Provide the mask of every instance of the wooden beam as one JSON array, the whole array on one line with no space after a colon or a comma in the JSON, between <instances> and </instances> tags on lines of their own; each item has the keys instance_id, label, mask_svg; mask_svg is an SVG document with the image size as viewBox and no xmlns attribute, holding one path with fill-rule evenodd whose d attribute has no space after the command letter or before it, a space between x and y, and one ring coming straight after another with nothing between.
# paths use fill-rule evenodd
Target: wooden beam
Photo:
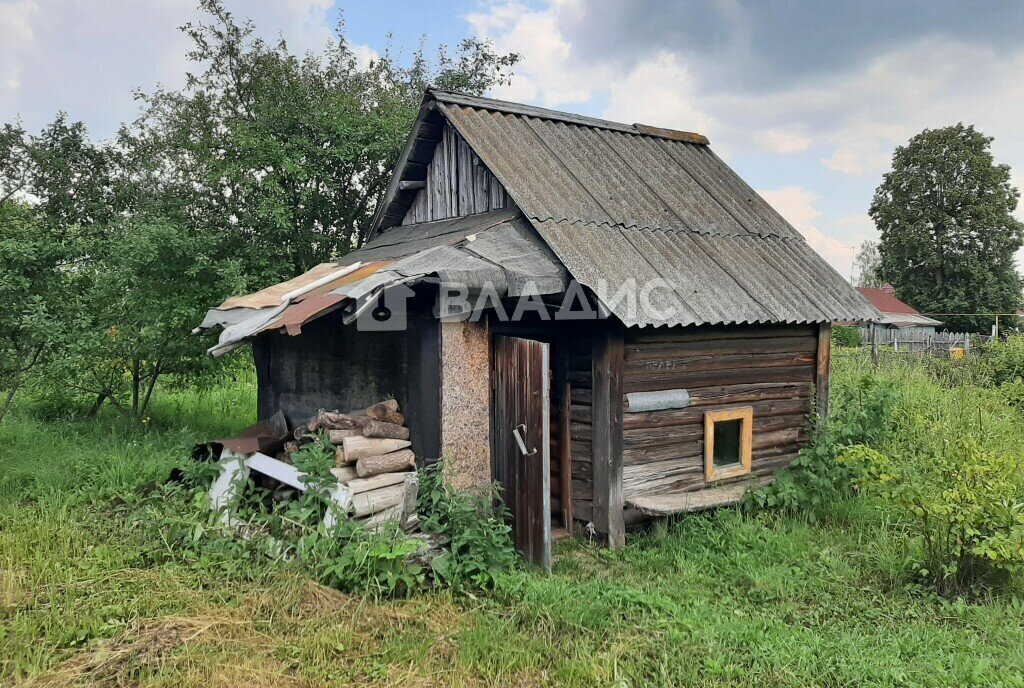
<instances>
[{"instance_id":1,"label":"wooden beam","mask_svg":"<svg viewBox=\"0 0 1024 688\"><path fill-rule=\"evenodd\" d=\"M831 323L824 323L819 325L815 377L816 410L820 422L824 422L827 418L829 411L830 346Z\"/></svg>"},{"instance_id":2,"label":"wooden beam","mask_svg":"<svg viewBox=\"0 0 1024 688\"><path fill-rule=\"evenodd\" d=\"M593 519L596 530L607 535L609 546L615 549L625 544L624 509L622 489L623 461L622 442L623 434L622 371L624 346L622 325L616 321L603 322L592 340L593 412L592 441L593 481Z\"/></svg>"},{"instance_id":3,"label":"wooden beam","mask_svg":"<svg viewBox=\"0 0 1024 688\"><path fill-rule=\"evenodd\" d=\"M426 180L414 180L410 181L406 180L407 181L399 181L398 188L400 191L413 190L425 188L426 184Z\"/></svg>"},{"instance_id":4,"label":"wooden beam","mask_svg":"<svg viewBox=\"0 0 1024 688\"><path fill-rule=\"evenodd\" d=\"M562 507L563 527L571 534L573 530L573 520L571 458L571 430L570 426L571 406L571 391L568 373L569 363L568 338L562 338L555 345L559 348L556 352L559 362L557 379L559 386L559 399L560 407L558 419L559 424L558 439L559 443L560 495Z\"/></svg>"}]
</instances>

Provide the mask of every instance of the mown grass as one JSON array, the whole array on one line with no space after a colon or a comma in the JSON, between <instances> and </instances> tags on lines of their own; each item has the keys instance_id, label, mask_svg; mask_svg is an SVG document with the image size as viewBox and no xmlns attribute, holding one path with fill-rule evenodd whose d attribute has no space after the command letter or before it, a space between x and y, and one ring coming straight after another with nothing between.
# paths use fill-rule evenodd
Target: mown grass
<instances>
[{"instance_id":1,"label":"mown grass","mask_svg":"<svg viewBox=\"0 0 1024 688\"><path fill-rule=\"evenodd\" d=\"M439 593L379 604L314 585L285 563L249 571L205 570L179 563L147 568L142 554L154 545L141 541L118 497L163 478L196 439L226 434L250 421L254 395L251 379L205 391L177 391L157 398L149 427L134 429L113 416L56 418L45 409L22 405L0 434L0 684L192 686L447 685L756 685L760 686L921 685L1024 685L1024 607L1019 588L967 602L941 600L913 583L908 571L915 535L865 499L836 505L814 523L767 514L746 518L732 511L681 520L662 536L634 537L623 551L613 553L579 541L559 548L553 575L517 571L492 594L456 597ZM956 416L957 395L992 428L992 441L1007 446L1019 438L1020 420L989 390L956 392L933 383L926 371L900 370L894 362L875 374L898 378L906 389ZM837 355L835 384L848 384L870 369L861 357Z\"/></svg>"}]
</instances>

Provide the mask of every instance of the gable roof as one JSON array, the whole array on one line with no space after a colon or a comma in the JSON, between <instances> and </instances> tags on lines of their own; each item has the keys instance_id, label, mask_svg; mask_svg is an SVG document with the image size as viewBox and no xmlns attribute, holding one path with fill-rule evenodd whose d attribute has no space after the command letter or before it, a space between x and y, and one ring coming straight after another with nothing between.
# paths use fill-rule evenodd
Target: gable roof
<instances>
[{"instance_id":1,"label":"gable roof","mask_svg":"<svg viewBox=\"0 0 1024 688\"><path fill-rule=\"evenodd\" d=\"M627 326L821 322L870 319L878 314L856 291L807 245L801 235L710 150L707 139L699 134L613 122L496 100L429 90L387 193L374 220L373 237L400 223L416 194L400 182L422 180L446 121L462 136L577 281L597 292L603 282L613 291L630 278L643 285L657 279L674 285L652 296L660 313L632 313L611 303L611 309Z\"/></svg>"},{"instance_id":2,"label":"gable roof","mask_svg":"<svg viewBox=\"0 0 1024 688\"><path fill-rule=\"evenodd\" d=\"M920 314L917 310L897 298L891 293L881 288L857 287L857 289L870 303L882 313L907 314Z\"/></svg>"},{"instance_id":3,"label":"gable roof","mask_svg":"<svg viewBox=\"0 0 1024 688\"><path fill-rule=\"evenodd\" d=\"M879 311L879 316L872 320L877 323L903 327L942 326L942 322L920 314L917 310L900 300L891 293L884 289L864 287L857 287L858 291L864 296L867 301Z\"/></svg>"}]
</instances>

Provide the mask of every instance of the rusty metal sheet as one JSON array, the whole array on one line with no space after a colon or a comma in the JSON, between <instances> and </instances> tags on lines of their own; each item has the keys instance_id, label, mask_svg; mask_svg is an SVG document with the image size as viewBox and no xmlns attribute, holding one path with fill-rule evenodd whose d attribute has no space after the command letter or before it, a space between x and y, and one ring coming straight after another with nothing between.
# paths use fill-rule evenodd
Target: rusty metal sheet
<instances>
[{"instance_id":1,"label":"rusty metal sheet","mask_svg":"<svg viewBox=\"0 0 1024 688\"><path fill-rule=\"evenodd\" d=\"M231 297L222 303L218 308L222 310L237 308L250 308L257 309L278 306L281 302L281 298L288 293L311 283L339 269L338 263L322 263L302 274L287 281L272 285L256 292L245 295Z\"/></svg>"},{"instance_id":2,"label":"rusty metal sheet","mask_svg":"<svg viewBox=\"0 0 1024 688\"><path fill-rule=\"evenodd\" d=\"M218 439L204 444L214 450L214 459L220 455L217 447L222 447L239 454L249 454L259 452L272 456L283 447L284 442L288 439L290 434L284 414L280 411L270 418L265 419L244 429L238 435L228 438Z\"/></svg>"},{"instance_id":3,"label":"rusty metal sheet","mask_svg":"<svg viewBox=\"0 0 1024 688\"><path fill-rule=\"evenodd\" d=\"M317 295L292 306L285 310L277 319L266 326L263 330L269 330L284 327L289 335L296 336L300 334L302 325L333 310L335 306L344 300L343 296L328 293Z\"/></svg>"}]
</instances>

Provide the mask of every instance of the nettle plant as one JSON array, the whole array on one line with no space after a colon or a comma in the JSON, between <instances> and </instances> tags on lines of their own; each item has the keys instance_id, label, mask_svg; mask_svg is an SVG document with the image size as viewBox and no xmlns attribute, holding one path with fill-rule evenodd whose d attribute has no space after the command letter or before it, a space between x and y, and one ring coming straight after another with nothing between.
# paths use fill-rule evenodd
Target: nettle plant
<instances>
[{"instance_id":1,"label":"nettle plant","mask_svg":"<svg viewBox=\"0 0 1024 688\"><path fill-rule=\"evenodd\" d=\"M986 451L974 438L956 436L920 446L920 455L911 461L894 459L876 449L862 445L850 447L839 458L840 462L856 471L856 483L867 491L878 495L903 517L915 523L923 539L918 575L934 586L939 594L949 596L967 593L980 584L1001 582L1024 571L1024 462L1019 456Z\"/></svg>"}]
</instances>

